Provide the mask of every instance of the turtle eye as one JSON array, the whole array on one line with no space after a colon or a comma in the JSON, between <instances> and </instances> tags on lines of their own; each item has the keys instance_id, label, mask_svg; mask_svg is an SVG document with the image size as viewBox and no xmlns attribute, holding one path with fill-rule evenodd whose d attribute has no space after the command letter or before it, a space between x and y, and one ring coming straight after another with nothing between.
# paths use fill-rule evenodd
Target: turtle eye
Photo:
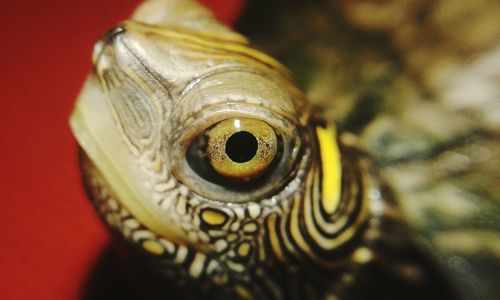
<instances>
[{"instance_id":1,"label":"turtle eye","mask_svg":"<svg viewBox=\"0 0 500 300\"><path fill-rule=\"evenodd\" d=\"M277 137L275 131L266 123L260 120L245 118L231 118L223 121L219 123L208 132L208 137L207 154L210 165L220 175L236 180L249 180L263 174L269 167L275 158L277 151Z\"/></svg>"},{"instance_id":2,"label":"turtle eye","mask_svg":"<svg viewBox=\"0 0 500 300\"><path fill-rule=\"evenodd\" d=\"M226 182L240 183L252 181L263 176L271 170L280 153L281 137L270 125L261 120L241 117L227 119L220 122L208 129L191 143L187 152L187 161L191 168L202 177L213 182Z\"/></svg>"}]
</instances>

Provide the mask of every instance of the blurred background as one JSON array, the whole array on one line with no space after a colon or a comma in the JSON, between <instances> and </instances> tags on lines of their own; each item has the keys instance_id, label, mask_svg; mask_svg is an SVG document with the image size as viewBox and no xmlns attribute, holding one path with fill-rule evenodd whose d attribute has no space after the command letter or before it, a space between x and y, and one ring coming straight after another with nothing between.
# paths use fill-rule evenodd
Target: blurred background
<instances>
[{"instance_id":1,"label":"blurred background","mask_svg":"<svg viewBox=\"0 0 500 300\"><path fill-rule=\"evenodd\" d=\"M108 242L109 238L83 191L77 166L77 147L68 126L68 118L85 77L91 70L91 53L93 45L105 30L126 19L138 4L140 0L29 1L1 0L0 5L0 102L0 155L1 159L0 186L0 299L77 299L81 293L88 275ZM237 15L243 1L229 0L206 0L200 1L214 10L219 18L227 23L232 23Z\"/></svg>"}]
</instances>

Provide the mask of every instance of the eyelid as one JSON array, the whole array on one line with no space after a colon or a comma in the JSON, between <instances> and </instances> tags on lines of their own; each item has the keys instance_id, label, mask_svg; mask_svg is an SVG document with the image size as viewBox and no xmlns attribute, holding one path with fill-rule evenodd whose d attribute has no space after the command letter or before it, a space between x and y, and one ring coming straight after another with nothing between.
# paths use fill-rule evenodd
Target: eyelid
<instances>
[{"instance_id":1,"label":"eyelid","mask_svg":"<svg viewBox=\"0 0 500 300\"><path fill-rule=\"evenodd\" d=\"M172 161L182 158L182 154L186 151L193 139L201 132L223 120L230 118L240 117L258 119L264 121L274 128L285 135L293 136L296 129L296 124L299 122L291 116L284 116L275 111L259 106L246 103L227 102L219 105L213 105L203 111L193 112L188 119L175 119L165 128L168 135L167 140L169 144L175 146L169 158Z\"/></svg>"}]
</instances>

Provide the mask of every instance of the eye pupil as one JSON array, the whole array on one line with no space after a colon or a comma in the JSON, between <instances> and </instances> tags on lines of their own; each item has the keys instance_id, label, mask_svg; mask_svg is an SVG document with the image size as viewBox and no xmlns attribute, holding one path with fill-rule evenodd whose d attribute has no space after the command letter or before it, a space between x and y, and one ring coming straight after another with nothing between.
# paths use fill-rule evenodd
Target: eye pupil
<instances>
[{"instance_id":1,"label":"eye pupil","mask_svg":"<svg viewBox=\"0 0 500 300\"><path fill-rule=\"evenodd\" d=\"M254 135L246 131L240 131L231 135L227 140L225 147L225 151L228 157L233 161L238 163L242 163L250 161L254 157L257 152L258 148L258 142Z\"/></svg>"}]
</instances>

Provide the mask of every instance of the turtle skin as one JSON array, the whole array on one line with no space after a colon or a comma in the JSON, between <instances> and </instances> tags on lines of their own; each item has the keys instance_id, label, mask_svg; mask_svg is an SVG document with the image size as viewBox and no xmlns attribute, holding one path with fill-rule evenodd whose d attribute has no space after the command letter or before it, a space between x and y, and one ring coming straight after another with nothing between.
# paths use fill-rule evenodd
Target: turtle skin
<instances>
[{"instance_id":1,"label":"turtle skin","mask_svg":"<svg viewBox=\"0 0 500 300\"><path fill-rule=\"evenodd\" d=\"M495 155L499 149L500 108L498 103L499 85L499 6L493 1L470 2L464 1L337 1L250 1L237 27L257 47L285 64L316 110L317 128L333 123L339 128L342 160L347 169L357 168L355 161L370 161L370 167L361 170L362 176L377 181L375 191L380 192L387 208L384 215L373 219L377 225L371 224L381 236L353 253L353 261L361 264L347 270L316 269L290 273L294 266L272 262L277 267L265 269L275 279L283 299L461 299L493 299L500 294L494 280L499 268L499 199L498 184L500 163ZM209 286L181 277L170 282L158 273L160 263L124 237L120 214L129 218L135 213L111 207L119 204L103 197L114 193L104 183L103 175L83 150L81 164L85 186L91 199L115 237L123 260L110 253L103 255L103 265L98 266L85 296L91 299L106 299L110 297L151 299L162 298L187 299L209 298L222 299L249 298L249 291ZM127 30L126 26L108 32L105 39L108 43ZM154 239L147 250L162 253Z\"/></svg>"},{"instance_id":2,"label":"turtle skin","mask_svg":"<svg viewBox=\"0 0 500 300\"><path fill-rule=\"evenodd\" d=\"M250 37L254 44L277 58L292 70L299 85L327 120L336 122L346 135L354 138L357 145L372 156L393 191L414 234L413 238L418 247L436 262L459 299L497 299L500 295L498 276L500 272L500 113L500 6L497 0L472 2L463 0L339 1L250 1L237 29Z\"/></svg>"}]
</instances>

